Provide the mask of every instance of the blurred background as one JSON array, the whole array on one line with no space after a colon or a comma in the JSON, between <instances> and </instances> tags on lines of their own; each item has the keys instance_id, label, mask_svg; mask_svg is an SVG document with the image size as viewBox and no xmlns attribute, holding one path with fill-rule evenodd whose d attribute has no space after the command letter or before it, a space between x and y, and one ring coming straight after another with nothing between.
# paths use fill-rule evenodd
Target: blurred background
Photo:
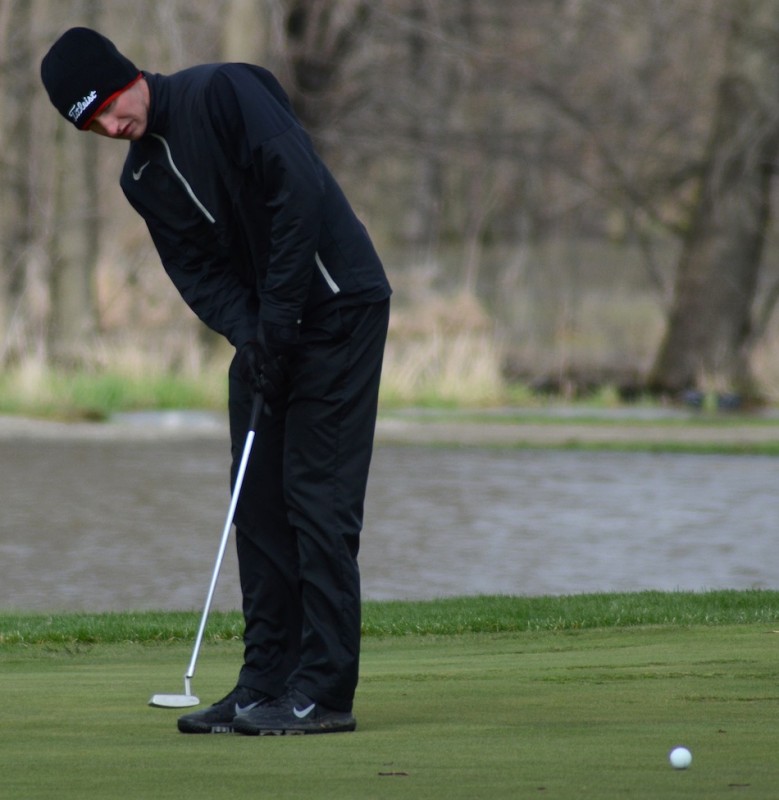
<instances>
[{"instance_id":1,"label":"blurred background","mask_svg":"<svg viewBox=\"0 0 779 800\"><path fill-rule=\"evenodd\" d=\"M97 27L143 70L165 73L206 61L247 60L276 72L319 149L373 235L396 290L382 388L384 408L411 405L506 407L585 397L612 404L647 402L649 412L690 416L690 409L658 408L658 402L745 409L779 402L779 259L774 204L779 143L779 3L772 0L137 0L0 0L0 413L96 420L136 411L138 432L116 440L122 425L81 425L51 441L41 420L28 421L40 437L10 431L0 442L0 468L5 486L0 551L7 564L0 606L26 608L196 607L224 511L229 453L224 428L225 376L231 348L196 321L165 275L142 222L124 199L117 181L128 145L75 131L51 107L39 79L39 61L56 37L74 24ZM365 597L381 598L491 592L535 594L637 588L768 587L774 580L774 462L765 458L407 447L377 446L362 562ZM180 431L168 433L154 415L160 409L208 409L218 428L199 431L190 410Z\"/></svg>"},{"instance_id":2,"label":"blurred background","mask_svg":"<svg viewBox=\"0 0 779 800\"><path fill-rule=\"evenodd\" d=\"M0 0L0 259L0 396L39 398L86 374L132 378L174 375L215 390L201 402L219 404L228 347L193 318L164 274L142 223L117 187L126 145L75 131L55 113L39 81L39 61L55 38L71 25L89 25L108 35L142 70L165 73L205 61L242 60L263 64L277 74L324 157L368 227L386 263L396 294L383 391L384 403L448 402L501 405L541 390L569 398L603 390L623 399L650 396L675 399L691 391L769 404L779 398L779 330L774 312L779 293L779 273L773 203L779 144L779 4L771 0L542 0L93 0Z\"/></svg>"}]
</instances>

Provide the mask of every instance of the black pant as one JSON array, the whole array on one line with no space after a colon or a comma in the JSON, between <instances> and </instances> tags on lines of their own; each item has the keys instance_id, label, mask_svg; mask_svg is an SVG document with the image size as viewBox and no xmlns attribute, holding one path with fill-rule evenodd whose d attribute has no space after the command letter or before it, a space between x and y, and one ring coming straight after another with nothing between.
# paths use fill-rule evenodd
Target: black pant
<instances>
[{"instance_id":1,"label":"black pant","mask_svg":"<svg viewBox=\"0 0 779 800\"><path fill-rule=\"evenodd\" d=\"M293 686L323 705L336 710L350 711L358 678L360 635L360 581L357 559L369 465L372 453L380 375L389 315L389 300L376 304L331 309L322 319L303 327L298 351L290 360L290 390L286 405L260 421L235 518L238 556L245 623L245 654L238 683L276 696ZM234 480L245 442L252 399L251 392L231 366L229 404Z\"/></svg>"}]
</instances>

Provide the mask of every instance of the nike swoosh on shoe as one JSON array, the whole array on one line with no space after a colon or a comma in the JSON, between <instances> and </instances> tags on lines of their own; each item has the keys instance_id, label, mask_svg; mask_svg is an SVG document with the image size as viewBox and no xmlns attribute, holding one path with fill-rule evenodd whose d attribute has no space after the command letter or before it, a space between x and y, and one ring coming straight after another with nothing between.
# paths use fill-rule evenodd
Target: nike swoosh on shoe
<instances>
[{"instance_id":1,"label":"nike swoosh on shoe","mask_svg":"<svg viewBox=\"0 0 779 800\"><path fill-rule=\"evenodd\" d=\"M245 705L247 706L241 707L236 701L234 709L236 716L249 711L253 709L259 705L259 701Z\"/></svg>"},{"instance_id":2,"label":"nike swoosh on shoe","mask_svg":"<svg viewBox=\"0 0 779 800\"><path fill-rule=\"evenodd\" d=\"M316 705L316 703L312 703L304 709L299 709L295 706L293 709L293 713L297 719L304 719L312 712Z\"/></svg>"}]
</instances>

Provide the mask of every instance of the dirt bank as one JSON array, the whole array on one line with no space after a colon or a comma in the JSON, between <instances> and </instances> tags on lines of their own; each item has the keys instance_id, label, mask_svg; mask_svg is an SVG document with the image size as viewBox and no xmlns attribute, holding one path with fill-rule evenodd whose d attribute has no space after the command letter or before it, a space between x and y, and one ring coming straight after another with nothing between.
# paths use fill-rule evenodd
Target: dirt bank
<instances>
[{"instance_id":1,"label":"dirt bank","mask_svg":"<svg viewBox=\"0 0 779 800\"><path fill-rule=\"evenodd\" d=\"M379 418L376 436L377 443L446 444L462 446L552 447L589 446L619 447L646 446L751 448L779 446L779 425L775 422L746 421L742 422L713 420L709 423L698 420L687 422L680 420L662 422L605 419L597 422L577 420L509 421L498 418L475 421L453 416L446 420L409 415L387 416ZM227 421L223 415L192 412L150 413L123 415L108 423L65 422L0 415L0 440L28 439L75 440L129 440L205 438L222 438L228 435Z\"/></svg>"}]
</instances>

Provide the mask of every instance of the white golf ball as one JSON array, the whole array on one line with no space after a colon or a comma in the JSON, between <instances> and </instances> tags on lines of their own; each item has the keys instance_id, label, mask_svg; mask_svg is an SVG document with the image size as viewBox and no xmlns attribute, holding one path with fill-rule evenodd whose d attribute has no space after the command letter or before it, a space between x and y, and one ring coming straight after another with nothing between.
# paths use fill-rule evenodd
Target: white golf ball
<instances>
[{"instance_id":1,"label":"white golf ball","mask_svg":"<svg viewBox=\"0 0 779 800\"><path fill-rule=\"evenodd\" d=\"M678 769L685 769L689 767L692 761L692 754L686 747L678 746L671 750L669 756L669 760L673 768Z\"/></svg>"}]
</instances>

